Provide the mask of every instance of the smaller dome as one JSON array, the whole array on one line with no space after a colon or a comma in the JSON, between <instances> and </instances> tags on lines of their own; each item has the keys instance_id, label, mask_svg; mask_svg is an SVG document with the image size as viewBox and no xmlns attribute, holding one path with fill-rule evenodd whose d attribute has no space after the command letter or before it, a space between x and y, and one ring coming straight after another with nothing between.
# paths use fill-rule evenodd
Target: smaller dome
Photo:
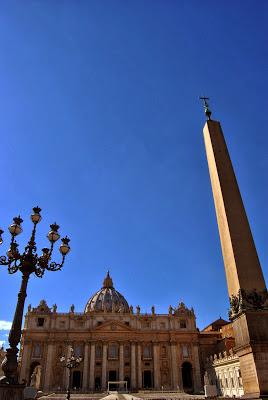
<instances>
[{"instance_id":1,"label":"smaller dome","mask_svg":"<svg viewBox=\"0 0 268 400\"><path fill-rule=\"evenodd\" d=\"M108 271L106 276L103 282L103 287L90 298L86 305L85 309L85 313L90 312L116 312L129 313L129 307L128 303L122 294L119 293L113 286L113 282Z\"/></svg>"}]
</instances>

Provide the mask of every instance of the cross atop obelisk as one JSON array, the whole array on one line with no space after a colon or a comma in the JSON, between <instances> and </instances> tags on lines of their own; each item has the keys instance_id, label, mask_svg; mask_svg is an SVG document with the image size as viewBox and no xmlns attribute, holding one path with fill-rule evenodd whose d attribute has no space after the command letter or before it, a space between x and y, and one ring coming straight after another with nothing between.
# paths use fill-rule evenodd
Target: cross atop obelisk
<instances>
[{"instance_id":1,"label":"cross atop obelisk","mask_svg":"<svg viewBox=\"0 0 268 400\"><path fill-rule=\"evenodd\" d=\"M199 99L203 101L204 110L205 114L206 115L208 120L211 120L211 117L212 113L210 109L209 108L208 102L209 98L209 97L202 96L204 97L199 97Z\"/></svg>"}]
</instances>

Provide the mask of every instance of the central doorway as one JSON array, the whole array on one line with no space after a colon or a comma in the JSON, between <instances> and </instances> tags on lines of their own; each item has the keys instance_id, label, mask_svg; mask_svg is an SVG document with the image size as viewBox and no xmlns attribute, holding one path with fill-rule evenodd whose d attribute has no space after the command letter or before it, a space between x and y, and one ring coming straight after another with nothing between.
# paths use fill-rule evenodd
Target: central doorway
<instances>
[{"instance_id":1,"label":"central doorway","mask_svg":"<svg viewBox=\"0 0 268 400\"><path fill-rule=\"evenodd\" d=\"M110 370L108 374L108 381L117 381L117 371L115 370ZM110 384L110 388L109 388L111 391L116 390L117 386L116 388L116 384Z\"/></svg>"},{"instance_id":2,"label":"central doorway","mask_svg":"<svg viewBox=\"0 0 268 400\"><path fill-rule=\"evenodd\" d=\"M149 389L152 388L152 372L149 370L144 370L143 375L143 386L145 389Z\"/></svg>"},{"instance_id":3,"label":"central doorway","mask_svg":"<svg viewBox=\"0 0 268 400\"><path fill-rule=\"evenodd\" d=\"M74 389L80 389L81 387L81 372L79 371L75 371L73 372L72 387Z\"/></svg>"},{"instance_id":4,"label":"central doorway","mask_svg":"<svg viewBox=\"0 0 268 400\"><path fill-rule=\"evenodd\" d=\"M193 376L192 365L188 362L184 362L182 365L182 372L183 388L186 393L192 393L193 391Z\"/></svg>"}]
</instances>

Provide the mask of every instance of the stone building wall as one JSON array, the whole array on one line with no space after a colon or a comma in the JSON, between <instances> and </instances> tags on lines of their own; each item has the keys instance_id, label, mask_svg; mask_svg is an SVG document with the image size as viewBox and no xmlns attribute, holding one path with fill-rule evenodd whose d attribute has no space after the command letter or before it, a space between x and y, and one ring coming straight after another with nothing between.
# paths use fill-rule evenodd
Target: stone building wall
<instances>
[{"instance_id":1,"label":"stone building wall","mask_svg":"<svg viewBox=\"0 0 268 400\"><path fill-rule=\"evenodd\" d=\"M76 313L73 308L67 313L58 313L55 306L50 310L45 301L41 301L37 308L29 308L26 316L22 339L21 365L20 380L26 379L29 384L33 370L40 365L42 373L40 384L40 388L45 391L56 390L65 390L68 383L68 377L59 360L62 354L68 355L72 346L76 353L82 356L83 360L72 376L72 385L85 391L106 390L108 380L127 380L131 390L153 388L157 390L183 390L196 393L202 391L199 332L196 328L194 311L186 308L182 302L177 308L169 309L169 314L156 314L153 307L151 314L142 314L138 308L136 312L122 313L104 312ZM210 334L210 340L217 342L217 335Z\"/></svg>"},{"instance_id":2,"label":"stone building wall","mask_svg":"<svg viewBox=\"0 0 268 400\"><path fill-rule=\"evenodd\" d=\"M244 395L243 385L240 368L240 364L238 355L230 348L229 352L225 351L218 354L215 354L207 359L207 363L206 367L208 374L209 379L211 384L216 385L218 394L219 396L228 397L240 397Z\"/></svg>"},{"instance_id":3,"label":"stone building wall","mask_svg":"<svg viewBox=\"0 0 268 400\"><path fill-rule=\"evenodd\" d=\"M38 377L39 388L45 391L66 390L68 383L68 373L62 366L59 360L62 355L69 356L73 347L75 354L82 357L82 362L71 374L71 386L83 391L107 390L108 381L127 381L129 390L149 389L160 390L183 390L190 393L200 393L203 389L202 379L204 368L204 356L208 354L215 348L221 336L220 332L198 332L194 310L188 308L182 302L176 307L169 307L167 314L157 314L153 305L150 313L142 313L138 305L134 311L123 296L113 287L113 283L108 271L103 283L102 288L93 295L87 303L83 313L76 313L73 304L67 313L59 313L55 304L51 309L43 299L35 309L29 306L22 335L21 350L21 363L20 380L25 380L29 383L33 374Z\"/></svg>"}]
</instances>

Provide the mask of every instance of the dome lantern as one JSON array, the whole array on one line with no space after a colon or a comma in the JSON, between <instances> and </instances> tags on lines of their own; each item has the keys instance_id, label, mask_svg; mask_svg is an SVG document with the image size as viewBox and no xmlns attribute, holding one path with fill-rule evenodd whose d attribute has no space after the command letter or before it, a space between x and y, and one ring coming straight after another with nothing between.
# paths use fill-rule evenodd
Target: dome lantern
<instances>
[{"instance_id":1,"label":"dome lantern","mask_svg":"<svg viewBox=\"0 0 268 400\"><path fill-rule=\"evenodd\" d=\"M103 282L102 288L93 295L89 300L86 305L85 309L85 313L92 312L96 312L129 313L129 306L127 301L121 293L120 293L114 288L112 279L108 271L106 276Z\"/></svg>"},{"instance_id":2,"label":"dome lantern","mask_svg":"<svg viewBox=\"0 0 268 400\"><path fill-rule=\"evenodd\" d=\"M113 288L113 282L110 276L109 271L108 269L107 274L103 282L103 288Z\"/></svg>"}]
</instances>

